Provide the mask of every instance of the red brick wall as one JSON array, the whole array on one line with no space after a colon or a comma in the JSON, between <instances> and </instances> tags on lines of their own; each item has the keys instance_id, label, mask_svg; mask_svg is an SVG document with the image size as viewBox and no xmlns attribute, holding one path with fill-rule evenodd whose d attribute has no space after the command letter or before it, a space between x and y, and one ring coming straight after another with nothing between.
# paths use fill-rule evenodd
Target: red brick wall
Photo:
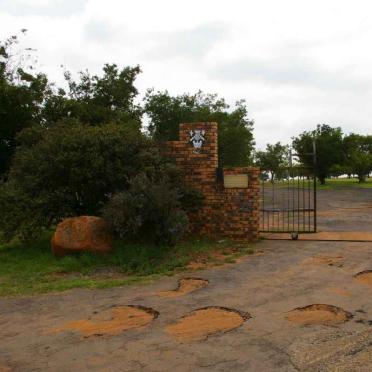
<instances>
[{"instance_id":1,"label":"red brick wall","mask_svg":"<svg viewBox=\"0 0 372 372\"><path fill-rule=\"evenodd\" d=\"M183 171L186 183L203 193L204 197L203 205L198 212L190 214L190 233L199 236L230 238L236 240L253 240L258 237L259 219L259 168L227 168L223 170L223 175L240 174L247 174L249 179L248 188L224 188L223 182L217 180L218 156L218 136L217 123L199 122L201 123L188 123L180 124L179 141L170 141L165 143L164 154L175 159L178 167ZM190 131L201 130L205 131L205 140L200 150L195 149L190 141Z\"/></svg>"}]
</instances>

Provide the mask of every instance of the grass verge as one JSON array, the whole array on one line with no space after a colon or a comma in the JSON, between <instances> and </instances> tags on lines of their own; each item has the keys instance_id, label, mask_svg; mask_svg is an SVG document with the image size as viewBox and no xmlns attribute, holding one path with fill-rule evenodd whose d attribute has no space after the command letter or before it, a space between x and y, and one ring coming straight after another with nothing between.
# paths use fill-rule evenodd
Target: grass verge
<instances>
[{"instance_id":1,"label":"grass verge","mask_svg":"<svg viewBox=\"0 0 372 372\"><path fill-rule=\"evenodd\" d=\"M139 245L127 243L123 241L116 241L112 253L104 256L99 256L87 253L67 256L63 258L57 258L52 255L50 248L50 240L52 232L44 234L39 240L29 244L24 244L17 242L0 245L0 296L13 296L61 291L73 288L88 288L92 289L112 287L134 283L151 281L163 275L169 275L190 268L200 268L234 262L236 258L242 255L253 253L253 247L226 241L190 241L181 243L174 247L162 247L150 245Z\"/></svg>"}]
</instances>

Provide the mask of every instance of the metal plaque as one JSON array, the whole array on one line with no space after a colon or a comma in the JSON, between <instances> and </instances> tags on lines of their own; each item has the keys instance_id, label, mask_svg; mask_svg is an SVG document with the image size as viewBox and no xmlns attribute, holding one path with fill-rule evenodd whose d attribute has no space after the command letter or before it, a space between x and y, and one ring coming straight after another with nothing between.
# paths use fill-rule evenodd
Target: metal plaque
<instances>
[{"instance_id":1,"label":"metal plaque","mask_svg":"<svg viewBox=\"0 0 372 372\"><path fill-rule=\"evenodd\" d=\"M237 175L225 175L224 178L224 187L227 188L247 188L248 186L248 175L246 174L239 174Z\"/></svg>"}]
</instances>

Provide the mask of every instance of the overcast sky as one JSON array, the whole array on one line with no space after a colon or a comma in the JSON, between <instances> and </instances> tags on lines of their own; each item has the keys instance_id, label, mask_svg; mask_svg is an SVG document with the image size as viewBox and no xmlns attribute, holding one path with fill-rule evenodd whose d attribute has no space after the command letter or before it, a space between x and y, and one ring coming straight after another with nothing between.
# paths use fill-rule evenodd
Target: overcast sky
<instances>
[{"instance_id":1,"label":"overcast sky","mask_svg":"<svg viewBox=\"0 0 372 372\"><path fill-rule=\"evenodd\" d=\"M116 63L120 66L139 64L143 71L136 84L142 95L150 87L161 90L168 89L172 95L200 90L217 93L232 104L243 97L247 102L250 118L255 120L255 138L259 147L263 147L266 143L280 141L287 143L291 137L320 123L339 125L347 132L372 133L372 1L368 0L311 0L190 0L186 1L164 0L0 0L0 40L16 33L22 28L29 29L23 45L37 49L41 69L57 82L62 80L61 63L73 72L86 68L97 74L105 62Z\"/></svg>"}]
</instances>

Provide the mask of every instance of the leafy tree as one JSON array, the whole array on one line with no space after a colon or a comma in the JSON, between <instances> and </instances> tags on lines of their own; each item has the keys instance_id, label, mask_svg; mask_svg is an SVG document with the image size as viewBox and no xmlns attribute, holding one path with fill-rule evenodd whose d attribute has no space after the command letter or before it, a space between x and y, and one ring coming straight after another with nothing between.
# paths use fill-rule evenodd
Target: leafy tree
<instances>
[{"instance_id":1,"label":"leafy tree","mask_svg":"<svg viewBox=\"0 0 372 372\"><path fill-rule=\"evenodd\" d=\"M280 168L288 165L288 145L282 145L279 141L275 144L267 144L266 151L256 151L256 161L257 165L261 167L262 169L270 171L271 177L271 182L273 182L275 178L279 175Z\"/></svg>"},{"instance_id":2,"label":"leafy tree","mask_svg":"<svg viewBox=\"0 0 372 372\"><path fill-rule=\"evenodd\" d=\"M67 91L56 87L49 82L45 74L36 72L37 61L33 56L33 50L29 48L22 50L17 50L19 38L15 35L0 43L0 178L8 171L16 145L16 136L22 129L37 125L46 128L65 118L74 118L85 124L96 125L107 123L116 123L140 130L141 124L142 110L134 101L138 93L134 85L135 80L140 71L139 66L120 69L114 64L104 64L102 76L92 75L87 71L80 72L77 82L72 78L72 74L67 70L64 75L68 86ZM22 30L23 35L27 30Z\"/></svg>"},{"instance_id":3,"label":"leafy tree","mask_svg":"<svg viewBox=\"0 0 372 372\"><path fill-rule=\"evenodd\" d=\"M224 166L247 166L251 161L251 156L254 144L252 129L253 127L253 121L248 118L248 112L244 101L238 101L232 111L223 99L213 94L205 94L200 91L194 95L186 94L171 97L167 91L161 92L156 92L149 90L146 95L144 109L149 118L149 124L148 128L151 135L157 141L178 140L179 124L186 122L218 122L219 165Z\"/></svg>"},{"instance_id":4,"label":"leafy tree","mask_svg":"<svg viewBox=\"0 0 372 372\"><path fill-rule=\"evenodd\" d=\"M325 184L326 177L331 173L332 167L338 164L343 164L344 159L343 152L343 134L340 127L336 127L334 128L325 124L318 125L316 129L312 131L305 131L297 137L293 139L293 146L299 156L301 163L308 166L313 166L313 143L315 140L316 146L316 166L315 173L321 184Z\"/></svg>"},{"instance_id":5,"label":"leafy tree","mask_svg":"<svg viewBox=\"0 0 372 372\"><path fill-rule=\"evenodd\" d=\"M344 138L345 165L351 174L357 174L359 182L365 182L366 178L372 170L372 136L370 135L365 136L356 134L350 134Z\"/></svg>"},{"instance_id":6,"label":"leafy tree","mask_svg":"<svg viewBox=\"0 0 372 372\"><path fill-rule=\"evenodd\" d=\"M103 76L92 75L87 71L80 72L78 81L74 80L70 72L66 71L64 75L68 86L68 91L59 88L55 94L50 96L46 101L43 113L46 122L50 124L58 121L66 117L74 118L85 124L96 125L107 123L116 123L129 125L135 128L139 129L141 124L141 108L133 102L138 93L134 85L137 75L141 72L139 66L133 67L126 67L120 70L116 64L105 64L103 68Z\"/></svg>"},{"instance_id":7,"label":"leafy tree","mask_svg":"<svg viewBox=\"0 0 372 372\"><path fill-rule=\"evenodd\" d=\"M13 36L0 43L0 178L8 170L16 145L16 135L23 129L42 122L42 117L43 103L45 99L51 92L46 75L34 72L34 61L31 56L31 51L27 50L17 53L14 50L18 42L18 36ZM27 31L23 29L23 34Z\"/></svg>"}]
</instances>

